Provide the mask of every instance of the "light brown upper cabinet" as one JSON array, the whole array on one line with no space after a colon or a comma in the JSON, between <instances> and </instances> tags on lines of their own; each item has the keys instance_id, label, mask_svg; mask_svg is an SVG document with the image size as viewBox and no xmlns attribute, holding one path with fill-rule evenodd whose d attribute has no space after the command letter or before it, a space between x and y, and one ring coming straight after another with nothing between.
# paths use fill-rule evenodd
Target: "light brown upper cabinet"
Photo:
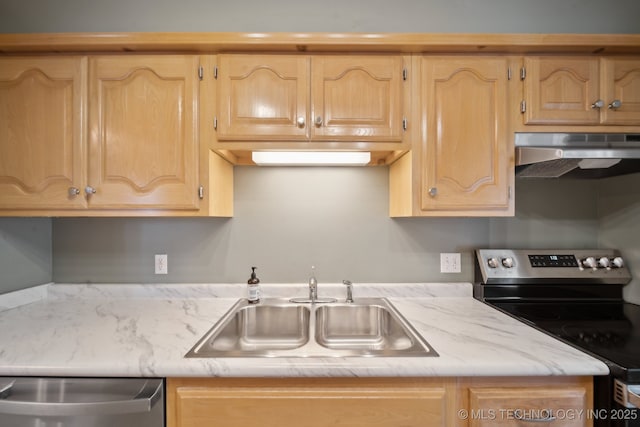
<instances>
[{"instance_id":1,"label":"light brown upper cabinet","mask_svg":"<svg viewBox=\"0 0 640 427\"><path fill-rule=\"evenodd\" d=\"M75 191L82 187L86 170L84 144L84 116L86 108L86 75L82 72L86 67L86 60L72 57L0 57L0 210L11 209L77 209L86 207L85 198L75 196Z\"/></svg>"},{"instance_id":2,"label":"light brown upper cabinet","mask_svg":"<svg viewBox=\"0 0 640 427\"><path fill-rule=\"evenodd\" d=\"M232 166L199 143L198 115L199 109L199 57L188 55L110 55L89 57L20 57L0 59L0 215L50 216L175 215L231 215Z\"/></svg>"},{"instance_id":3,"label":"light brown upper cabinet","mask_svg":"<svg viewBox=\"0 0 640 427\"><path fill-rule=\"evenodd\" d=\"M102 56L91 58L89 63L90 111L88 198L90 207L120 209L145 207L151 209L198 209L198 192L199 178L197 126L198 98L198 58L194 56Z\"/></svg>"},{"instance_id":4,"label":"light brown upper cabinet","mask_svg":"<svg viewBox=\"0 0 640 427\"><path fill-rule=\"evenodd\" d=\"M415 121L420 120L420 144L414 143L413 152L404 156L390 167L390 216L500 216L513 215L514 205L511 189L514 181L513 142L508 123L509 57L426 56L418 59L419 83L414 91L419 93L419 99L413 103Z\"/></svg>"},{"instance_id":5,"label":"light brown upper cabinet","mask_svg":"<svg viewBox=\"0 0 640 427\"><path fill-rule=\"evenodd\" d=\"M524 124L531 125L640 125L640 58L612 57L595 58L591 57L541 56L539 57L525 57L524 62L524 100L521 107L524 114Z\"/></svg>"},{"instance_id":6,"label":"light brown upper cabinet","mask_svg":"<svg viewBox=\"0 0 640 427\"><path fill-rule=\"evenodd\" d=\"M217 137L219 141L290 141L401 142L403 138L404 82L404 58L399 55L296 55L231 54L218 56Z\"/></svg>"}]
</instances>

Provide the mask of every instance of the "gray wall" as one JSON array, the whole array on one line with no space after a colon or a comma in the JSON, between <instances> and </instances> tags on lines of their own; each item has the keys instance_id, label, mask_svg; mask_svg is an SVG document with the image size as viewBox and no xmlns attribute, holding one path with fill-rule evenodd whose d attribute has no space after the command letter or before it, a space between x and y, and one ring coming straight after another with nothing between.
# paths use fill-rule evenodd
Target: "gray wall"
<instances>
[{"instance_id":1,"label":"gray wall","mask_svg":"<svg viewBox=\"0 0 640 427\"><path fill-rule=\"evenodd\" d=\"M54 261L54 280L58 282L240 282L247 280L250 266L259 266L259 275L264 282L301 282L306 280L311 265L316 265L318 281L335 282L347 278L357 282L438 281L472 281L472 250L478 247L495 246L518 247L592 247L597 245L597 206L592 184L580 181L518 181L516 188L517 214L515 218L416 218L392 219L388 217L388 168L279 168L235 167L235 216L231 219L202 218L198 219L137 219L115 218L55 219L53 223ZM460 274L439 274L439 252L462 252L463 270ZM168 253L170 271L166 277L153 275L153 255Z\"/></svg>"},{"instance_id":2,"label":"gray wall","mask_svg":"<svg viewBox=\"0 0 640 427\"><path fill-rule=\"evenodd\" d=\"M631 271L633 279L632 283L625 288L625 299L640 304L640 173L603 180L598 182L598 197L599 239L603 247L610 247L620 249Z\"/></svg>"},{"instance_id":3,"label":"gray wall","mask_svg":"<svg viewBox=\"0 0 640 427\"><path fill-rule=\"evenodd\" d=\"M583 33L638 33L638 18L640 14L640 3L636 0L397 0L327 0L319 1L289 0L232 0L222 1L200 0L120 0L98 1L76 0L0 0L0 32L147 31L228 31L253 32L301 31L306 32L444 32Z\"/></svg>"},{"instance_id":4,"label":"gray wall","mask_svg":"<svg viewBox=\"0 0 640 427\"><path fill-rule=\"evenodd\" d=\"M52 278L52 239L51 232L52 228L50 219L36 218L0 218L0 294L19 289L50 282Z\"/></svg>"}]
</instances>

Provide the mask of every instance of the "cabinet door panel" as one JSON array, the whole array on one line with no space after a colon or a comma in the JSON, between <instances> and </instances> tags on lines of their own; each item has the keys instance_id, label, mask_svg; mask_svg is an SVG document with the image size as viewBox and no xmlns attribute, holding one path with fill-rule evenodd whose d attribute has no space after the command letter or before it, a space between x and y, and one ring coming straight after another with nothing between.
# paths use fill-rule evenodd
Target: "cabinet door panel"
<instances>
[{"instance_id":1,"label":"cabinet door panel","mask_svg":"<svg viewBox=\"0 0 640 427\"><path fill-rule=\"evenodd\" d=\"M604 124L633 125L640 125L640 59L606 58L601 61L603 61L602 85L604 96L605 106L602 110ZM616 109L610 109L606 107L616 99L622 102L621 107Z\"/></svg>"},{"instance_id":2,"label":"cabinet door panel","mask_svg":"<svg viewBox=\"0 0 640 427\"><path fill-rule=\"evenodd\" d=\"M347 425L353 427L422 427L426 425L437 427L446 425L446 405L445 390L436 388L415 390L390 389L380 390L349 390L313 388L303 388L291 389L272 387L264 389L192 388L179 388L176 393L175 416L169 415L169 426L173 419L178 420L174 427L198 427L208 425L219 425L227 427L283 427L290 426L321 427L337 425Z\"/></svg>"},{"instance_id":3,"label":"cabinet door panel","mask_svg":"<svg viewBox=\"0 0 640 427\"><path fill-rule=\"evenodd\" d=\"M133 56L129 57L97 57L90 60L91 124L89 185L97 190L89 199L90 206L104 208L139 208L194 209L198 207L197 188L198 184L197 101L197 85L196 80L197 58L189 56Z\"/></svg>"},{"instance_id":4,"label":"cabinet door panel","mask_svg":"<svg viewBox=\"0 0 640 427\"><path fill-rule=\"evenodd\" d=\"M584 427L592 425L585 408L589 407L586 390L582 388L559 388L555 387L531 388L473 388L469 390L470 404L470 427L512 427L539 424L555 427Z\"/></svg>"},{"instance_id":5,"label":"cabinet door panel","mask_svg":"<svg viewBox=\"0 0 640 427\"><path fill-rule=\"evenodd\" d=\"M600 99L599 84L599 67L598 59L590 58L544 57L529 57L524 59L527 73L524 83L526 104L525 124L598 124L600 120L600 109L591 107L593 103Z\"/></svg>"},{"instance_id":6,"label":"cabinet door panel","mask_svg":"<svg viewBox=\"0 0 640 427\"><path fill-rule=\"evenodd\" d=\"M78 58L0 58L0 208L21 209L68 209L85 207L85 199L80 195L68 195L71 187L82 188L84 171L83 132L84 111L82 102L85 95L83 59Z\"/></svg>"},{"instance_id":7,"label":"cabinet door panel","mask_svg":"<svg viewBox=\"0 0 640 427\"><path fill-rule=\"evenodd\" d=\"M251 140L260 137L271 139L290 140L296 138L307 138L309 134L307 122L309 93L309 61L307 57L288 55L219 55L218 126L217 133L220 140L247 139ZM299 118L305 120L304 124L297 123Z\"/></svg>"},{"instance_id":8,"label":"cabinet door panel","mask_svg":"<svg viewBox=\"0 0 640 427\"><path fill-rule=\"evenodd\" d=\"M401 141L402 137L403 59L398 56L354 56L321 56L312 58L312 118L314 122L312 134L314 139L329 139L342 138L351 140L360 138L368 140Z\"/></svg>"},{"instance_id":9,"label":"cabinet door panel","mask_svg":"<svg viewBox=\"0 0 640 427\"><path fill-rule=\"evenodd\" d=\"M426 139L423 153L422 210L482 211L505 210L509 207L508 187L509 183L509 144L507 139L506 116L507 83L506 76L507 63L505 59L441 58L423 58L424 81L422 95L426 103Z\"/></svg>"}]
</instances>

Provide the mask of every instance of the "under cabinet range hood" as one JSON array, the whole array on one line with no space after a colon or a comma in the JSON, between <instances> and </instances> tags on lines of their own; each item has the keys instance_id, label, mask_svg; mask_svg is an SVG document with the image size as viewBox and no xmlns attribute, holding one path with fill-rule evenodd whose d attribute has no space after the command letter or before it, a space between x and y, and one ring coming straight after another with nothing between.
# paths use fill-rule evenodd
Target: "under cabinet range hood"
<instances>
[{"instance_id":1,"label":"under cabinet range hood","mask_svg":"<svg viewBox=\"0 0 640 427\"><path fill-rule=\"evenodd\" d=\"M552 133L516 133L515 139L516 157L516 176L523 178L600 178L631 173L640 172L640 134L616 134Z\"/></svg>"}]
</instances>

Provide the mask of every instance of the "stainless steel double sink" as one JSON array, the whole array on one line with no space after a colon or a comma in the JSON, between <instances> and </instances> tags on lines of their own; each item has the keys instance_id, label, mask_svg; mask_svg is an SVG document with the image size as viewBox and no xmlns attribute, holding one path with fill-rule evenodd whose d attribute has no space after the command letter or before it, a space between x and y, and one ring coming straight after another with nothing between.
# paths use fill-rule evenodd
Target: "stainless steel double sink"
<instances>
[{"instance_id":1,"label":"stainless steel double sink","mask_svg":"<svg viewBox=\"0 0 640 427\"><path fill-rule=\"evenodd\" d=\"M245 299L239 300L198 342L185 356L190 358L237 357L411 357L439 356L434 350L392 305L389 301L383 298L361 298L352 303L304 304L285 299L264 299L258 304L252 305Z\"/></svg>"}]
</instances>

